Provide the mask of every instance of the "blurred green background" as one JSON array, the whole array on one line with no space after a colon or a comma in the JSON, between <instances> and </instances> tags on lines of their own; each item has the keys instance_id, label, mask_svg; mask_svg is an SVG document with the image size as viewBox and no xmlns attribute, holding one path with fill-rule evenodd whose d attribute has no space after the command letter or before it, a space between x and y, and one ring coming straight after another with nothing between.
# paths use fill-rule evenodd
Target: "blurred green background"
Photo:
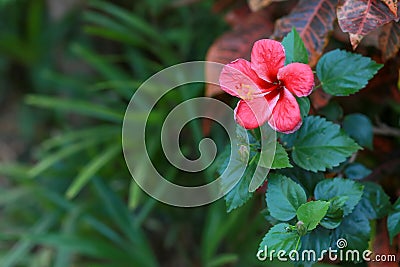
<instances>
[{"instance_id":1,"label":"blurred green background","mask_svg":"<svg viewBox=\"0 0 400 267\"><path fill-rule=\"evenodd\" d=\"M204 60L207 50L214 40L228 28L221 15L212 11L213 1L157 0L128 1L30 0L0 0L0 263L0 267L23 266L86 267L207 266L267 266L257 261L255 255L260 240L269 227L259 211L264 200L261 194L242 208L227 215L223 199L205 207L188 209L171 207L160 203L144 194L132 180L122 155L121 142L121 123L128 102L137 87L145 80L158 71L177 63L193 60ZM164 97L157 110L160 116L149 125L158 132L163 119L172 107L186 99L205 94L202 84L189 92L181 89ZM171 181L185 176L166 161L155 137L150 153L157 166ZM182 150L196 154L198 143L184 142ZM197 137L200 125L195 121L185 129ZM194 177L201 183L209 180L210 171ZM216 142L223 147L222 139Z\"/></svg>"}]
</instances>

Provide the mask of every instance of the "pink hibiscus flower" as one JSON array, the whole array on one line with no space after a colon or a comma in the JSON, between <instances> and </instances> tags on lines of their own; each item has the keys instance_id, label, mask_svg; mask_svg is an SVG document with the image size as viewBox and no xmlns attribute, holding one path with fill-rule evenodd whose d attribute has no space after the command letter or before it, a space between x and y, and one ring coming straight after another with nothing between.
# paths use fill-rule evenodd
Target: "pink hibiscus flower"
<instances>
[{"instance_id":1,"label":"pink hibiscus flower","mask_svg":"<svg viewBox=\"0 0 400 267\"><path fill-rule=\"evenodd\" d=\"M241 99L235 109L235 120L242 126L247 129L253 129L258 127L268 121L269 125L277 131L284 133L291 133L297 130L302 124L300 109L295 97L301 97L308 96L312 91L314 84L314 75L309 65L301 63L292 63L284 66L285 58L285 53L284 48L281 43L273 40L263 39L256 42L252 48L251 57L251 63L243 59L238 59L224 66L219 79L221 88L228 93Z\"/></svg>"}]
</instances>

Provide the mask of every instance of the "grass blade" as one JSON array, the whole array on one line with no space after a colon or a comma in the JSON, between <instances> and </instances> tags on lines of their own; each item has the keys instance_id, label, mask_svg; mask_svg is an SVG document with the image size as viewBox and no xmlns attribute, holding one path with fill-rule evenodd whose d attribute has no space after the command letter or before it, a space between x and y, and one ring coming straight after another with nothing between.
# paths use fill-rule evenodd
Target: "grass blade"
<instances>
[{"instance_id":1,"label":"grass blade","mask_svg":"<svg viewBox=\"0 0 400 267\"><path fill-rule=\"evenodd\" d=\"M83 168L75 179L69 187L66 193L66 197L70 199L74 198L96 173L117 155L121 150L121 145L113 145L107 149L97 157L96 157L91 161Z\"/></svg>"},{"instance_id":2,"label":"grass blade","mask_svg":"<svg viewBox=\"0 0 400 267\"><path fill-rule=\"evenodd\" d=\"M25 99L28 104L44 108L48 108L65 111L77 113L88 116L103 120L119 123L121 123L123 118L123 114L114 111L108 108L93 104L89 102L85 101L62 99L56 97L52 97L35 95L28 95Z\"/></svg>"},{"instance_id":3,"label":"grass blade","mask_svg":"<svg viewBox=\"0 0 400 267\"><path fill-rule=\"evenodd\" d=\"M4 256L0 262L1 267L10 267L17 266L18 262L22 259L26 257L30 250L36 243L31 240L27 239L23 237L14 245L8 253ZM54 214L49 214L41 218L30 230L30 234L38 234L46 232L55 222L57 218L57 214L53 213Z\"/></svg>"}]
</instances>

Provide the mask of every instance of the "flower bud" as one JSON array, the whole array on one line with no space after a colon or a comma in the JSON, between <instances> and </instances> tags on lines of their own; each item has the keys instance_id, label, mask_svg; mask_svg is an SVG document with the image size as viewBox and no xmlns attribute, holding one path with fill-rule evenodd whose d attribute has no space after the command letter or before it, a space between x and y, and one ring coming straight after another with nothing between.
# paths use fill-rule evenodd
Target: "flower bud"
<instances>
[{"instance_id":1,"label":"flower bud","mask_svg":"<svg viewBox=\"0 0 400 267\"><path fill-rule=\"evenodd\" d=\"M296 224L296 228L299 235L302 236L303 236L307 234L307 228L304 224L304 222L300 221L299 220Z\"/></svg>"},{"instance_id":2,"label":"flower bud","mask_svg":"<svg viewBox=\"0 0 400 267\"><path fill-rule=\"evenodd\" d=\"M240 145L238 152L239 152L240 160L245 163L249 162L248 161L249 155L249 151L248 147L244 145Z\"/></svg>"}]
</instances>

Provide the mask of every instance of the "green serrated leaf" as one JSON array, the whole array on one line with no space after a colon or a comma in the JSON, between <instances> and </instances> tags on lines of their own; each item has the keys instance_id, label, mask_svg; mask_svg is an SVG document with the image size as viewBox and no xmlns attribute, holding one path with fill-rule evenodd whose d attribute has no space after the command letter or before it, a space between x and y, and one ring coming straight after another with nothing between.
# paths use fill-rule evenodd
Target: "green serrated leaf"
<instances>
[{"instance_id":1,"label":"green serrated leaf","mask_svg":"<svg viewBox=\"0 0 400 267\"><path fill-rule=\"evenodd\" d=\"M280 221L273 217L272 217L268 208L267 206L266 208L261 211L262 216L272 225L276 225L276 224L280 223Z\"/></svg>"},{"instance_id":2,"label":"green serrated leaf","mask_svg":"<svg viewBox=\"0 0 400 267\"><path fill-rule=\"evenodd\" d=\"M318 259L322 253L323 250L327 250L329 247L331 242L330 237L330 231L321 227L318 226L315 230L312 231L307 233L306 235L301 238L301 248L299 252L300 255L303 255L303 250L304 251L309 251L309 253L305 254L304 253L305 257L309 257L307 256L310 255L310 258L305 258L304 257L304 261L308 263L312 263L318 261L313 259L314 255L312 254L315 252L316 259ZM303 265L306 266L310 266L308 265Z\"/></svg>"},{"instance_id":3,"label":"green serrated leaf","mask_svg":"<svg viewBox=\"0 0 400 267\"><path fill-rule=\"evenodd\" d=\"M262 255L269 258L271 252L275 249L275 253L272 253L273 258L280 249L288 253L293 250L296 250L296 245L298 241L299 237L296 231L290 230L289 231L290 225L286 223L281 223L272 227L269 231L265 236L259 246L259 250L268 252L267 255Z\"/></svg>"},{"instance_id":4,"label":"green serrated leaf","mask_svg":"<svg viewBox=\"0 0 400 267\"><path fill-rule=\"evenodd\" d=\"M335 124L317 116L310 116L305 118L302 127L294 133L283 137L283 141L292 146L292 157L295 163L304 169L315 172L320 171L324 171L328 168L331 168L339 165L360 148L355 142L342 131L340 129L339 125Z\"/></svg>"},{"instance_id":5,"label":"green serrated leaf","mask_svg":"<svg viewBox=\"0 0 400 267\"><path fill-rule=\"evenodd\" d=\"M350 179L357 180L363 179L365 177L372 173L372 171L363 165L359 163L351 163L353 164L349 164L344 171L345 176Z\"/></svg>"},{"instance_id":6,"label":"green serrated leaf","mask_svg":"<svg viewBox=\"0 0 400 267\"><path fill-rule=\"evenodd\" d=\"M334 229L338 227L341 223L344 215L343 207L344 207L348 199L348 196L337 196L329 200L330 204L328 211L325 217L321 220L320 225L328 229Z\"/></svg>"},{"instance_id":7,"label":"green serrated leaf","mask_svg":"<svg viewBox=\"0 0 400 267\"><path fill-rule=\"evenodd\" d=\"M355 93L366 86L368 82L377 72L384 65L379 64L367 57L342 50L336 49L325 54L319 61L316 68L318 78L321 81L323 90L331 95L340 96L346 96Z\"/></svg>"},{"instance_id":8,"label":"green serrated leaf","mask_svg":"<svg viewBox=\"0 0 400 267\"><path fill-rule=\"evenodd\" d=\"M218 171L221 176L221 190L225 192L229 191L225 198L228 213L229 212L245 204L253 195L253 191L250 191L250 184L253 179L263 182L266 178L268 171L267 169L257 164L259 161L260 154L253 153L248 160L249 154L243 155L245 151L249 149L248 146L249 138L247 131L241 127L237 127L237 140L233 148L232 157L230 147L227 147L218 159L218 161L223 162L220 166ZM239 149L244 146L245 150Z\"/></svg>"},{"instance_id":9,"label":"green serrated leaf","mask_svg":"<svg viewBox=\"0 0 400 267\"><path fill-rule=\"evenodd\" d=\"M393 238L400 233L400 197L395 203L393 206L393 208L390 212L387 221L387 223L389 234L391 244L393 242Z\"/></svg>"},{"instance_id":10,"label":"green serrated leaf","mask_svg":"<svg viewBox=\"0 0 400 267\"><path fill-rule=\"evenodd\" d=\"M297 103L299 104L301 116L302 118L307 117L310 111L310 107L311 107L310 101L308 97L296 97Z\"/></svg>"},{"instance_id":11,"label":"green serrated leaf","mask_svg":"<svg viewBox=\"0 0 400 267\"><path fill-rule=\"evenodd\" d=\"M306 226L308 231L315 229L320 222L325 216L329 208L330 204L329 202L323 201L311 201L306 203L305 203L300 206L297 211L297 219L302 222L303 222L305 226Z\"/></svg>"},{"instance_id":12,"label":"green serrated leaf","mask_svg":"<svg viewBox=\"0 0 400 267\"><path fill-rule=\"evenodd\" d=\"M283 148L279 147L280 145L276 140L276 133L268 124L264 124L258 128L259 132L256 133L257 139L259 140L255 140L256 147L260 147L261 151L255 150L259 155L258 168L269 169L289 167L291 166L287 158L287 163L285 160L285 152ZM265 175L257 175L253 176L249 186L249 191L254 192L258 188L265 182L267 171L265 171ZM254 137L251 134L250 137ZM275 167L272 166L275 164Z\"/></svg>"},{"instance_id":13,"label":"green serrated leaf","mask_svg":"<svg viewBox=\"0 0 400 267\"><path fill-rule=\"evenodd\" d=\"M348 198L343 207L344 215L345 216L351 213L354 208L360 201L363 194L363 185L360 184L354 181L341 178L335 178L333 179L326 179L317 184L314 193L315 198L319 200L324 200L328 201L333 198L339 196L349 197Z\"/></svg>"},{"instance_id":14,"label":"green serrated leaf","mask_svg":"<svg viewBox=\"0 0 400 267\"><path fill-rule=\"evenodd\" d=\"M280 174L287 176L291 178L295 181L299 183L305 189L307 197L310 197L314 195L314 190L316 185L325 178L323 173L319 172L316 173L307 171L299 167L295 166L295 167L289 169L287 168L279 171Z\"/></svg>"},{"instance_id":15,"label":"green serrated leaf","mask_svg":"<svg viewBox=\"0 0 400 267\"><path fill-rule=\"evenodd\" d=\"M266 195L267 206L268 206L271 216L281 221L288 221L292 219L296 216L296 212L299 207L307 201L306 195L302 187L291 179L285 176L276 174L273 174L268 177L268 189Z\"/></svg>"},{"instance_id":16,"label":"green serrated leaf","mask_svg":"<svg viewBox=\"0 0 400 267\"><path fill-rule=\"evenodd\" d=\"M277 142L276 147L275 153L272 165L271 164L271 169L279 169L291 167L294 167L290 164L288 155L286 151L283 147L279 142Z\"/></svg>"},{"instance_id":17,"label":"green serrated leaf","mask_svg":"<svg viewBox=\"0 0 400 267\"><path fill-rule=\"evenodd\" d=\"M365 215L369 220L379 219L387 215L391 205L388 195L384 191L380 185L372 182L364 183L364 190L362 198L359 204L360 205L360 209Z\"/></svg>"},{"instance_id":18,"label":"green serrated leaf","mask_svg":"<svg viewBox=\"0 0 400 267\"><path fill-rule=\"evenodd\" d=\"M367 147L372 149L373 145L373 127L371 122L369 118L362 114L350 114L345 117L343 121L343 128L359 145Z\"/></svg>"},{"instance_id":19,"label":"green serrated leaf","mask_svg":"<svg viewBox=\"0 0 400 267\"><path fill-rule=\"evenodd\" d=\"M248 188L242 188L245 187L245 181L241 181L237 182L237 178L242 180L244 174L242 169L246 168L246 163L242 162L239 158L239 156L235 156L235 153L232 154L231 163L230 161L231 167L227 170L230 172L223 175L225 168L220 168L219 173L221 175L221 190L225 192L231 188L233 188L229 192L225 197L226 204L228 213L229 212L238 207L244 204L251 196L249 193ZM228 165L230 153L228 153L225 158L225 163L223 164L225 167Z\"/></svg>"},{"instance_id":20,"label":"green serrated leaf","mask_svg":"<svg viewBox=\"0 0 400 267\"><path fill-rule=\"evenodd\" d=\"M295 28L292 28L292 31L285 36L282 41L282 45L284 46L285 50L286 59L285 61L285 65L295 62L298 62L307 64L308 62L308 54L303 41Z\"/></svg>"},{"instance_id":21,"label":"green serrated leaf","mask_svg":"<svg viewBox=\"0 0 400 267\"><path fill-rule=\"evenodd\" d=\"M332 239L331 247L334 249L338 249L337 242L340 239L346 239L347 246L343 249L344 251L353 250L357 250L361 252L365 251L369 245L370 235L371 229L369 220L366 217L360 210L358 206L357 206L352 213L344 218L340 226L333 231L332 235Z\"/></svg>"},{"instance_id":22,"label":"green serrated leaf","mask_svg":"<svg viewBox=\"0 0 400 267\"><path fill-rule=\"evenodd\" d=\"M250 183L254 176L261 177L259 178L265 180L267 172L267 169L259 166L255 163L253 163L248 166L245 172L242 177L232 190L225 196L227 211L229 212L243 205L253 196L253 192L249 191ZM260 157L257 154L256 158Z\"/></svg>"}]
</instances>

